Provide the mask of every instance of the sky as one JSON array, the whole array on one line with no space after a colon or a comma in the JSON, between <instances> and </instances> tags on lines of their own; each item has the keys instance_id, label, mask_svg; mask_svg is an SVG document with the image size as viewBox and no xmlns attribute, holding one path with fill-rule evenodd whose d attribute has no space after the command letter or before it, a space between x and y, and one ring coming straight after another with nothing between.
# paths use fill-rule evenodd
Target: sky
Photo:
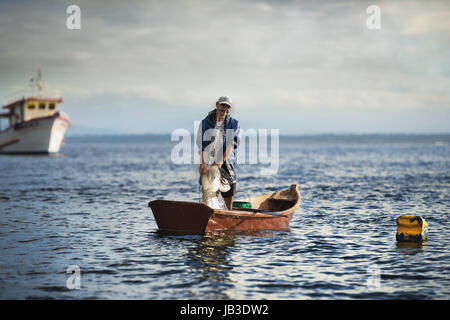
<instances>
[{"instance_id":1,"label":"sky","mask_svg":"<svg viewBox=\"0 0 450 320\"><path fill-rule=\"evenodd\" d=\"M169 133L180 127L193 131L194 121L204 118L219 96L229 95L233 100L232 116L239 120L242 129L279 129L281 134L450 133L450 1L272 1L228 0L150 1L86 1L82 0L58 1L2 1L0 6L0 99L5 99L15 91L23 89L39 67L49 88L59 90L64 100L60 108L68 114L73 124L67 134L120 133L124 134ZM68 30L66 7L77 4L81 11L81 30ZM380 7L380 29L368 29L367 24L369 5Z\"/></svg>"}]
</instances>

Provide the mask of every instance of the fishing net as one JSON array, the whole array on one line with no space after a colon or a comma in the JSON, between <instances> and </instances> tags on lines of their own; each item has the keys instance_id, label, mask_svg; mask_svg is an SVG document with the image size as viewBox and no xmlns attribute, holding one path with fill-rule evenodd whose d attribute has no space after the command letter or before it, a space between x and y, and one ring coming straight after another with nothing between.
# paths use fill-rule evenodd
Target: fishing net
<instances>
[{"instance_id":1,"label":"fishing net","mask_svg":"<svg viewBox=\"0 0 450 320\"><path fill-rule=\"evenodd\" d=\"M205 173L200 177L200 184L199 191L201 191L201 202L215 209L227 209L226 205L222 196L220 192L226 192L230 189L230 185L229 181L230 177L228 173L224 170L216 166L212 166L207 168Z\"/></svg>"},{"instance_id":2,"label":"fishing net","mask_svg":"<svg viewBox=\"0 0 450 320\"><path fill-rule=\"evenodd\" d=\"M210 137L212 141L210 145L205 149L206 155L205 163L209 165L204 174L200 176L199 183L199 191L202 194L201 201L211 207L217 209L227 209L223 198L220 192L227 192L230 188L233 182L232 177L228 171L212 164L217 163L223 163L223 149L225 132L224 129L224 121L217 121L215 127L212 132L213 137Z\"/></svg>"}]
</instances>

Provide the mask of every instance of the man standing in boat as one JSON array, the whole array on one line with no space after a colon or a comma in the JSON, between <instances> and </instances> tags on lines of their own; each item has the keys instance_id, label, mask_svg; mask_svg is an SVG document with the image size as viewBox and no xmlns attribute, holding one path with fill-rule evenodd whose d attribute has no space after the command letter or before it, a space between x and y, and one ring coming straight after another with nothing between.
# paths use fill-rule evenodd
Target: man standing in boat
<instances>
[{"instance_id":1,"label":"man standing in boat","mask_svg":"<svg viewBox=\"0 0 450 320\"><path fill-rule=\"evenodd\" d=\"M239 135L240 131L239 121L230 116L230 112L232 108L232 99L227 96L221 96L216 103L216 108L208 113L208 115L202 120L197 139L197 143L201 152L201 162L199 170L200 175L204 174L206 169L207 165L215 165L224 170L227 175L229 175L230 190L226 192L221 193L227 207L231 210L234 195L236 194L236 179L237 151L240 141Z\"/></svg>"}]
</instances>

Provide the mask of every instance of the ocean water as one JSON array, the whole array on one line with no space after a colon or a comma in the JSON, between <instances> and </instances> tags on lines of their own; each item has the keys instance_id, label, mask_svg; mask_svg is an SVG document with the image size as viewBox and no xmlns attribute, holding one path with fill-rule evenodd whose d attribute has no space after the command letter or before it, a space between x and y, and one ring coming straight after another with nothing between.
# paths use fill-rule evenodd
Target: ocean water
<instances>
[{"instance_id":1,"label":"ocean water","mask_svg":"<svg viewBox=\"0 0 450 320\"><path fill-rule=\"evenodd\" d=\"M196 165L177 165L172 162L170 136L69 137L59 156L0 156L0 299L334 299L450 299L450 270L448 214L450 210L450 135L436 136L318 136L281 138L278 173L267 177L260 174L261 166L245 164L238 167L238 197L266 193L298 183L302 197L301 205L294 215L288 231L198 236L160 235L147 202L156 199L199 200L197 169ZM429 241L419 245L400 245L395 242L396 217L400 215L422 215L429 224ZM67 273L72 268L79 270L79 289L69 289L76 274Z\"/></svg>"}]
</instances>

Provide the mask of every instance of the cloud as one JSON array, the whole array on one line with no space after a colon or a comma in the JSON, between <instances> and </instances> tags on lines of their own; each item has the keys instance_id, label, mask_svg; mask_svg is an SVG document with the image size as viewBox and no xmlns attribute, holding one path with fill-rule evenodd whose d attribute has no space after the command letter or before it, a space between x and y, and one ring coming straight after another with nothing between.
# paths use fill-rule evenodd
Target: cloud
<instances>
[{"instance_id":1,"label":"cloud","mask_svg":"<svg viewBox=\"0 0 450 320\"><path fill-rule=\"evenodd\" d=\"M298 128L295 122L277 118L276 111L303 119L306 113L316 123L310 126L327 133L336 121L344 123L347 128L377 127L381 130L407 130L415 125L386 127L363 115L375 113L388 116L394 108L407 119L411 110L424 110L442 119L441 108L449 108L449 13L447 1L408 1L396 3L381 0L382 27L379 31L368 30L365 24L367 3L359 1L197 1L78 1L82 14L82 28L78 32L65 27L67 1L19 2L9 1L0 3L0 40L10 45L0 47L0 96L7 96L13 87L25 82L40 65L50 86L60 88L65 98L65 108L76 111L78 122L90 122L87 110L94 105L105 113L102 126L107 126L122 115L120 108L128 108L142 112L133 101L148 106L165 106L153 110L153 126L131 125L123 130L164 130L164 124L157 119L169 119L166 114L176 110L177 115L189 120L193 113L202 115L210 109L219 95L230 95L236 103L236 115L244 117L243 121L260 125L276 123L285 130L295 133ZM450 126L441 124L428 129L448 131ZM119 101L111 113L110 106L115 102L109 96ZM254 120L256 111L261 119Z\"/></svg>"}]
</instances>

